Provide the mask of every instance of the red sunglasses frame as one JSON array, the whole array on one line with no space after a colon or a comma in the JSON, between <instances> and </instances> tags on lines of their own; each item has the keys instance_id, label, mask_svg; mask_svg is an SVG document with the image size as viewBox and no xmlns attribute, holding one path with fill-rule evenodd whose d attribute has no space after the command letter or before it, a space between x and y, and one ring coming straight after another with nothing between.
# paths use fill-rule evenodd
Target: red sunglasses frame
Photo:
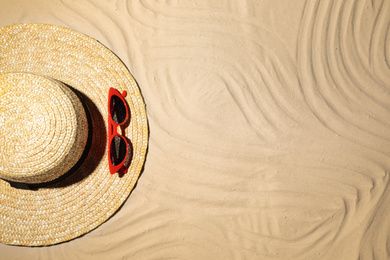
<instances>
[{"instance_id":1,"label":"red sunglasses frame","mask_svg":"<svg viewBox=\"0 0 390 260\"><path fill-rule=\"evenodd\" d=\"M122 94L114 88L110 88L108 98L108 136L109 138L108 153L109 169L111 174L114 174L120 170L122 170L124 174L127 172L127 168L124 164L129 154L129 144L126 138L122 135L117 132L117 127L126 124L129 119L130 115L130 111L127 103L124 98L127 96L127 92L123 90ZM126 154L122 162L118 165L114 165L111 159L112 140L113 140L115 136L118 136L124 140L126 144ZM113 96L117 96L124 103L126 110L126 115L125 119L122 123L118 124L114 122L112 118L111 111L111 100Z\"/></svg>"}]
</instances>

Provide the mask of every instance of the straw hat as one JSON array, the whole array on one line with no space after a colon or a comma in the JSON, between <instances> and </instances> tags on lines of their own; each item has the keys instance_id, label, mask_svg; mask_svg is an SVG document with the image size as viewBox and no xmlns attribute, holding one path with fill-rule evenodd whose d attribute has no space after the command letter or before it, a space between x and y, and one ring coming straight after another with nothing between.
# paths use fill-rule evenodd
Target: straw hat
<instances>
[{"instance_id":1,"label":"straw hat","mask_svg":"<svg viewBox=\"0 0 390 260\"><path fill-rule=\"evenodd\" d=\"M113 215L127 198L135 185L144 163L148 139L148 129L144 102L135 81L123 63L109 50L97 41L73 30L59 26L40 24L19 24L0 28L0 242L7 244L37 246L55 244L75 238L97 227ZM126 101L129 107L131 115L128 126L118 131L126 136L131 144L131 150L127 173L122 175L109 173L107 153L108 148L107 125L107 106L108 92L111 87L127 92Z\"/></svg>"}]
</instances>

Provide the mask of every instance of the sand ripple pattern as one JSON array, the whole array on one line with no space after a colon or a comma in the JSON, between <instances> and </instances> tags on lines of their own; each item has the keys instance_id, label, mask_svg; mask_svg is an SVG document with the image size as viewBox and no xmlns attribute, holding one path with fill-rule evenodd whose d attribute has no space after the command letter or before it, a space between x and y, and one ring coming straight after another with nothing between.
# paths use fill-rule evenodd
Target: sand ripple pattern
<instances>
[{"instance_id":1,"label":"sand ripple pattern","mask_svg":"<svg viewBox=\"0 0 390 260\"><path fill-rule=\"evenodd\" d=\"M300 77L302 81L305 96L307 102L323 125L338 134L369 149L388 155L390 150L389 134L390 126L390 68L387 62L389 43L388 45L390 17L387 12L390 7L390 1L366 1L308 1L306 7L300 34L299 51Z\"/></svg>"},{"instance_id":2,"label":"sand ripple pattern","mask_svg":"<svg viewBox=\"0 0 390 260\"><path fill-rule=\"evenodd\" d=\"M389 52L390 1L307 1L302 18L298 46L298 58L299 76L306 102L321 124L336 135L344 142L348 142L354 152L344 149L352 158L344 162L345 167L354 168L355 178L365 178L371 185L364 187L362 182L350 185L355 194L350 198L343 192L341 197L346 205L345 212L345 220L340 228L340 233L334 242L346 246L339 241L347 241L353 235L361 238L355 241L357 247L361 247L354 258L367 259L384 259L390 256L388 248L389 221L383 217L384 212L389 213L388 198L390 141L390 69L388 61ZM346 178L350 173L342 173ZM347 184L352 184L351 179Z\"/></svg>"},{"instance_id":3,"label":"sand ripple pattern","mask_svg":"<svg viewBox=\"0 0 390 260\"><path fill-rule=\"evenodd\" d=\"M87 259L95 256L99 259L356 259L383 259L388 258L390 198L389 190L390 156L390 38L389 33L390 1L315 0L285 1L208 1L150 0L124 1L60 0L43 6L47 14L41 21L64 25L91 35L112 49L127 65L137 81L145 99L150 127L150 142L145 169L133 193L120 211L101 227L79 239L53 247L39 249L28 255L37 259ZM21 22L35 16L40 18L42 13L32 2L13 15ZM0 245L0 249L12 256L17 249ZM17 248L19 254L30 253L29 249Z\"/></svg>"}]
</instances>

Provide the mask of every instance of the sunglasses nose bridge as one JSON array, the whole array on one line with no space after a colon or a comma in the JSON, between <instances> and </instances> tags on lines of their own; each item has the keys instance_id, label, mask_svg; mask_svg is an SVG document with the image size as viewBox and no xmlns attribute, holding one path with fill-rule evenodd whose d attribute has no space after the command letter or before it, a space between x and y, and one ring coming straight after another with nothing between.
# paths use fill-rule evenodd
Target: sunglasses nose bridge
<instances>
[{"instance_id":1,"label":"sunglasses nose bridge","mask_svg":"<svg viewBox=\"0 0 390 260\"><path fill-rule=\"evenodd\" d=\"M122 125L124 124L117 124L113 123L111 124L110 125L110 136L113 136L118 134L124 136L125 136L125 126Z\"/></svg>"}]
</instances>

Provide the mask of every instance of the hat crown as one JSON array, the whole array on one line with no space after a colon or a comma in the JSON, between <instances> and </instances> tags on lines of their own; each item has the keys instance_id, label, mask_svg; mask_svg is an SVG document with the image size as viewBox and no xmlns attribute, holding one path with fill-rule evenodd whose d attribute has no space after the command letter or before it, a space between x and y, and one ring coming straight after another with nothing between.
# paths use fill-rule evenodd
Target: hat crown
<instances>
[{"instance_id":1,"label":"hat crown","mask_svg":"<svg viewBox=\"0 0 390 260\"><path fill-rule=\"evenodd\" d=\"M29 73L2 73L0 79L0 178L10 181L25 183L42 183L54 180L69 171L79 160L84 150L88 137L88 125L85 110L79 98L68 86L54 79Z\"/></svg>"}]
</instances>

